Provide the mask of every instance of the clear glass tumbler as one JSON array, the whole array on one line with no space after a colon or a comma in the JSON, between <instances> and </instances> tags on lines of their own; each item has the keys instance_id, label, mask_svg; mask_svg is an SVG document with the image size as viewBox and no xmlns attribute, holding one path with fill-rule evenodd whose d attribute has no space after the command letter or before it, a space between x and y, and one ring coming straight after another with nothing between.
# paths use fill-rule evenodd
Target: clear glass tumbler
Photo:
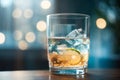
<instances>
[{"instance_id":1,"label":"clear glass tumbler","mask_svg":"<svg viewBox=\"0 0 120 80\"><path fill-rule=\"evenodd\" d=\"M90 17L89 16L85 14L73 13L62 13L58 14L51 14L47 16L47 34L48 46L47 48L48 54L49 68L51 73L54 74L70 75L74 75L85 74L87 70L88 61L89 53L89 46L90 42L89 35L89 21Z\"/></svg>"}]
</instances>

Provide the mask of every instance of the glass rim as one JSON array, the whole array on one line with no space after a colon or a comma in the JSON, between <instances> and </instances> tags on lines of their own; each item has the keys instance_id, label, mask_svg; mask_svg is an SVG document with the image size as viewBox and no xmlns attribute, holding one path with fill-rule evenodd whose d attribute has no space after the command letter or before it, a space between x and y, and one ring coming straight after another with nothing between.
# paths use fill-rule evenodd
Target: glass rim
<instances>
[{"instance_id":1,"label":"glass rim","mask_svg":"<svg viewBox=\"0 0 120 80\"><path fill-rule=\"evenodd\" d=\"M63 16L75 16L84 17L88 17L89 19L90 16L86 14L80 13L56 13L52 14L48 14L47 17L51 17L54 16L52 17Z\"/></svg>"}]
</instances>

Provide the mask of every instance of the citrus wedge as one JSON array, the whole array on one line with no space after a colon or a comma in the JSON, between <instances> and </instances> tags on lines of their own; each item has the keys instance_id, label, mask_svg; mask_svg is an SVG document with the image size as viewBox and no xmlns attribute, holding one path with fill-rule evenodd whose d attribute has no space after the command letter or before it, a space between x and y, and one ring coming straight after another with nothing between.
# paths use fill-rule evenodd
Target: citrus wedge
<instances>
[{"instance_id":1,"label":"citrus wedge","mask_svg":"<svg viewBox=\"0 0 120 80\"><path fill-rule=\"evenodd\" d=\"M76 65L77 64L81 61L82 57L82 54L81 56L80 52L73 48L69 48L65 50L63 55L66 60L67 58L67 62L72 65Z\"/></svg>"}]
</instances>

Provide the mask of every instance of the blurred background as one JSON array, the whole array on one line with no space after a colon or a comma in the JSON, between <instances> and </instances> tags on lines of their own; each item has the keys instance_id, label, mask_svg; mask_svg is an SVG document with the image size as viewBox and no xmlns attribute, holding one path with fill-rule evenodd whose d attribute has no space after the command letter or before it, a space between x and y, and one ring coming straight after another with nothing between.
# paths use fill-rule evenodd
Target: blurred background
<instances>
[{"instance_id":1,"label":"blurred background","mask_svg":"<svg viewBox=\"0 0 120 80\"><path fill-rule=\"evenodd\" d=\"M90 47L90 51L89 64L88 68L120 68L120 16L120 1L118 0L0 0L0 70L31 70L44 69L48 69L48 65L46 47L46 15L53 13L82 13L90 15L91 19L90 24L90 41L91 39Z\"/></svg>"}]
</instances>

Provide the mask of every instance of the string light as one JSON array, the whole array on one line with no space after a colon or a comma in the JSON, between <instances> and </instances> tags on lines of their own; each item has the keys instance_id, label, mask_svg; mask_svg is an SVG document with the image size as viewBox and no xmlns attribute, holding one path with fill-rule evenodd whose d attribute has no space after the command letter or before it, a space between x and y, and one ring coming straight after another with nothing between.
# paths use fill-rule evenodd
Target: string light
<instances>
[{"instance_id":1,"label":"string light","mask_svg":"<svg viewBox=\"0 0 120 80\"><path fill-rule=\"evenodd\" d=\"M43 9L49 9L51 6L51 2L47 0L43 0L40 5Z\"/></svg>"},{"instance_id":2,"label":"string light","mask_svg":"<svg viewBox=\"0 0 120 80\"><path fill-rule=\"evenodd\" d=\"M5 35L4 34L0 32L0 44L3 44L5 41Z\"/></svg>"},{"instance_id":3,"label":"string light","mask_svg":"<svg viewBox=\"0 0 120 80\"><path fill-rule=\"evenodd\" d=\"M33 15L33 11L30 9L26 9L24 12L24 17L27 19L31 18Z\"/></svg>"},{"instance_id":4,"label":"string light","mask_svg":"<svg viewBox=\"0 0 120 80\"><path fill-rule=\"evenodd\" d=\"M14 10L12 14L13 18L20 18L22 15L22 10L17 8L17 9Z\"/></svg>"},{"instance_id":5,"label":"string light","mask_svg":"<svg viewBox=\"0 0 120 80\"><path fill-rule=\"evenodd\" d=\"M106 19L100 18L99 17L96 21L96 24L99 29L104 29L105 28L107 24L105 20Z\"/></svg>"},{"instance_id":6,"label":"string light","mask_svg":"<svg viewBox=\"0 0 120 80\"><path fill-rule=\"evenodd\" d=\"M20 42L19 40L18 47L20 50L26 50L28 47L27 41L26 43L24 40L21 40Z\"/></svg>"},{"instance_id":7,"label":"string light","mask_svg":"<svg viewBox=\"0 0 120 80\"><path fill-rule=\"evenodd\" d=\"M26 41L30 43L35 41L36 38L34 33L32 32L28 32L25 37Z\"/></svg>"},{"instance_id":8,"label":"string light","mask_svg":"<svg viewBox=\"0 0 120 80\"><path fill-rule=\"evenodd\" d=\"M36 26L37 30L41 31L45 31L46 29L46 22L44 21L39 21Z\"/></svg>"}]
</instances>

